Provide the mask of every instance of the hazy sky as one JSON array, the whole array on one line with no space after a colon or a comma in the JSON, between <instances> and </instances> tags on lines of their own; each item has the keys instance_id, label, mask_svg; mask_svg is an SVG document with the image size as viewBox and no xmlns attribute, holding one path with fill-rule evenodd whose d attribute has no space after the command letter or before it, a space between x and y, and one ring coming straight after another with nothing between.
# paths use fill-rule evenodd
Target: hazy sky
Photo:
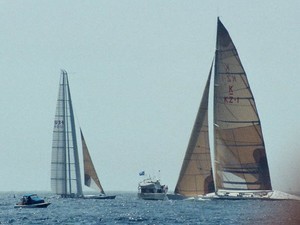
<instances>
[{"instance_id":1,"label":"hazy sky","mask_svg":"<svg viewBox=\"0 0 300 225\"><path fill-rule=\"evenodd\" d=\"M50 167L53 123L61 68L68 71L74 109L83 131L98 174L105 190L116 190L137 191L140 171L144 170L149 174L158 176L158 169L163 183L168 184L170 190L174 190L215 49L216 24L218 15L229 32L239 53L254 95L262 124L273 188L277 190L300 191L300 150L299 145L300 83L300 25L299 20L300 0L265 1L257 0L248 1L234 0L221 1L197 0L182 1L170 0L119 0L95 1L37 0L0 0L0 82L1 94L0 173L0 191L50 190Z\"/></svg>"}]
</instances>

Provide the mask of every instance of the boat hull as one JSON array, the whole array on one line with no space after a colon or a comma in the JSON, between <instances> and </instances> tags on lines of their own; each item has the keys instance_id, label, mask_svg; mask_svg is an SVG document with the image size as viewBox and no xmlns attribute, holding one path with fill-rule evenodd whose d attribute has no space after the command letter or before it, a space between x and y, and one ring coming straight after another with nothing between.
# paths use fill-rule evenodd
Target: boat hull
<instances>
[{"instance_id":1,"label":"boat hull","mask_svg":"<svg viewBox=\"0 0 300 225\"><path fill-rule=\"evenodd\" d=\"M104 196L98 195L86 195L82 198L87 199L104 199L102 200L109 199L115 199L116 197L116 195L102 195Z\"/></svg>"},{"instance_id":2,"label":"boat hull","mask_svg":"<svg viewBox=\"0 0 300 225\"><path fill-rule=\"evenodd\" d=\"M264 200L269 201L286 200L286 198L280 198L273 196L273 193L275 193L271 191L259 192L251 192L248 191L244 192L229 192L223 193L221 192L220 194L210 193L206 195L200 196L198 196L194 199L203 200Z\"/></svg>"},{"instance_id":3,"label":"boat hull","mask_svg":"<svg viewBox=\"0 0 300 225\"><path fill-rule=\"evenodd\" d=\"M279 199L273 199L269 197L245 197L229 196L218 196L214 197L202 197L202 199L220 200L270 200L268 201L281 200ZM199 199L201 199L200 197Z\"/></svg>"},{"instance_id":4,"label":"boat hull","mask_svg":"<svg viewBox=\"0 0 300 225\"><path fill-rule=\"evenodd\" d=\"M182 196L184 195L176 194L167 194L167 198L170 200L184 200L188 198L189 197Z\"/></svg>"},{"instance_id":5,"label":"boat hull","mask_svg":"<svg viewBox=\"0 0 300 225\"><path fill-rule=\"evenodd\" d=\"M276 191L272 190L274 191L256 192L249 192L249 191L242 193L244 192L231 192L223 193L219 194L211 193L204 195L200 195L195 197L195 200L250 200L271 201L276 201L291 200L295 200L300 201L300 197L294 195L279 191Z\"/></svg>"},{"instance_id":6,"label":"boat hull","mask_svg":"<svg viewBox=\"0 0 300 225\"><path fill-rule=\"evenodd\" d=\"M27 205L17 204L13 207L15 208L44 208L48 207L51 203L38 203L36 204L31 204Z\"/></svg>"},{"instance_id":7,"label":"boat hull","mask_svg":"<svg viewBox=\"0 0 300 225\"><path fill-rule=\"evenodd\" d=\"M139 199L150 200L167 200L167 196L166 193L138 193L138 197Z\"/></svg>"}]
</instances>

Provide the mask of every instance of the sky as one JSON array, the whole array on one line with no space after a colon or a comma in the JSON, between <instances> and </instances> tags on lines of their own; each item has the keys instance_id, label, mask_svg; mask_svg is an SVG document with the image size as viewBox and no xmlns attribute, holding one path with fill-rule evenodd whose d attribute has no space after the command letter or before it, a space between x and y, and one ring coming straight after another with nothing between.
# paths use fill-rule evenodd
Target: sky
<instances>
[{"instance_id":1,"label":"sky","mask_svg":"<svg viewBox=\"0 0 300 225\"><path fill-rule=\"evenodd\" d=\"M300 0L275 1L207 0L200 1L196 0L183 1L175 0L96 0L92 1L66 0L0 0L0 87L1 91L0 174L0 191L50 191L50 170L53 123L61 68L68 72L77 125L81 126L95 166L105 191L137 191L138 182L143 178L138 175L143 170L149 175L159 177L163 183L168 185L170 190L174 190L202 95L215 49L216 28L218 15L229 32L238 51L255 98L262 125L273 189L292 192L300 192L300 150L298 146L300 122L299 118L300 108L298 103L300 76L300 44L300 24L298 18L300 7Z\"/></svg>"}]
</instances>

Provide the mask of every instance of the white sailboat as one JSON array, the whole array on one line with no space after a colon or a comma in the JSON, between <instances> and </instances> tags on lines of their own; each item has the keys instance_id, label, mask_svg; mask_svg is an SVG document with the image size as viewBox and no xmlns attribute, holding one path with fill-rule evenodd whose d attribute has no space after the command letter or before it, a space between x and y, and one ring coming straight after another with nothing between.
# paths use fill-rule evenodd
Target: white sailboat
<instances>
[{"instance_id":1,"label":"white sailboat","mask_svg":"<svg viewBox=\"0 0 300 225\"><path fill-rule=\"evenodd\" d=\"M242 65L237 51L227 30L218 18L216 50L214 60L214 81L213 86L210 86L210 82L213 65L211 67L208 78L194 126L183 163L175 190L175 194L187 197L196 197L222 199L270 199L273 194L261 124L253 95L244 69ZM208 106L209 88L214 88L213 93L213 116L214 160L211 160L211 151L209 146L208 117Z\"/></svg>"},{"instance_id":2,"label":"white sailboat","mask_svg":"<svg viewBox=\"0 0 300 225\"><path fill-rule=\"evenodd\" d=\"M62 196L63 197L83 197L80 173L79 161L75 126L73 109L69 85L67 73L66 71L62 70L61 75L55 117L54 122L52 146L51 177L51 188L54 193Z\"/></svg>"},{"instance_id":3,"label":"white sailboat","mask_svg":"<svg viewBox=\"0 0 300 225\"><path fill-rule=\"evenodd\" d=\"M76 130L72 103L67 72L63 69L61 73L58 98L57 101L53 132L52 150L51 173L51 186L52 192L62 197L83 198L92 198L103 199L108 198L112 199L116 196L106 196L100 183L91 160L83 135L81 130L82 145L83 149L85 174L85 184L90 187L91 180L95 182L100 188L100 195L92 196L84 196L82 189L79 158L76 135Z\"/></svg>"}]
</instances>

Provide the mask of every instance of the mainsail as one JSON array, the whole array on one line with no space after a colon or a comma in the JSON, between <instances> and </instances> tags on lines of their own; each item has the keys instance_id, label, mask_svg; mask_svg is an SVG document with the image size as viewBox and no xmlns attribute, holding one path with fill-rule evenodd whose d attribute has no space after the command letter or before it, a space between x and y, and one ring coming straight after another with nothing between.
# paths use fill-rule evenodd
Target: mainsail
<instances>
[{"instance_id":1,"label":"mainsail","mask_svg":"<svg viewBox=\"0 0 300 225\"><path fill-rule=\"evenodd\" d=\"M179 177L177 184L175 188L175 193L178 194L189 197L206 194L214 191L214 184L212 172L211 157L209 144L208 127L208 103L209 89L212 69L212 65L211 67L208 78L202 98L201 102L191 135L184 159Z\"/></svg>"},{"instance_id":2,"label":"mainsail","mask_svg":"<svg viewBox=\"0 0 300 225\"><path fill-rule=\"evenodd\" d=\"M84 138L83 134L81 129L80 129L82 145L83 154L84 166L84 181L86 186L93 188L100 191L100 193L105 194L103 189L98 178L97 174L95 169L90 155Z\"/></svg>"},{"instance_id":3,"label":"mainsail","mask_svg":"<svg viewBox=\"0 0 300 225\"><path fill-rule=\"evenodd\" d=\"M217 37L215 58L214 91L214 135L215 139L214 143L215 163L215 181L216 189L235 190L272 190L267 159L260 121L256 107L254 98L249 85L246 74L242 65L237 51L232 41L228 32L218 18Z\"/></svg>"},{"instance_id":4,"label":"mainsail","mask_svg":"<svg viewBox=\"0 0 300 225\"><path fill-rule=\"evenodd\" d=\"M67 72L62 69L61 74L58 97L57 101L53 132L52 150L51 173L51 187L53 192L60 195L64 197L78 197L82 196L82 188L80 174L79 162L75 126L74 117L72 104Z\"/></svg>"},{"instance_id":5,"label":"mainsail","mask_svg":"<svg viewBox=\"0 0 300 225\"><path fill-rule=\"evenodd\" d=\"M212 68L211 68L194 126L186 152L177 184L175 188L175 194L180 194L187 197L202 195L223 190L229 191L231 190L239 192L244 191L258 192L263 191L271 191L272 189L266 153L260 121L256 107L254 98L249 85L246 74L240 60L236 49L230 37L228 32L219 19L218 20L216 50L214 61L214 100L213 104L214 118L214 161L214 174L212 170L211 157L209 143L209 138L208 123L208 110L209 90Z\"/></svg>"}]
</instances>

